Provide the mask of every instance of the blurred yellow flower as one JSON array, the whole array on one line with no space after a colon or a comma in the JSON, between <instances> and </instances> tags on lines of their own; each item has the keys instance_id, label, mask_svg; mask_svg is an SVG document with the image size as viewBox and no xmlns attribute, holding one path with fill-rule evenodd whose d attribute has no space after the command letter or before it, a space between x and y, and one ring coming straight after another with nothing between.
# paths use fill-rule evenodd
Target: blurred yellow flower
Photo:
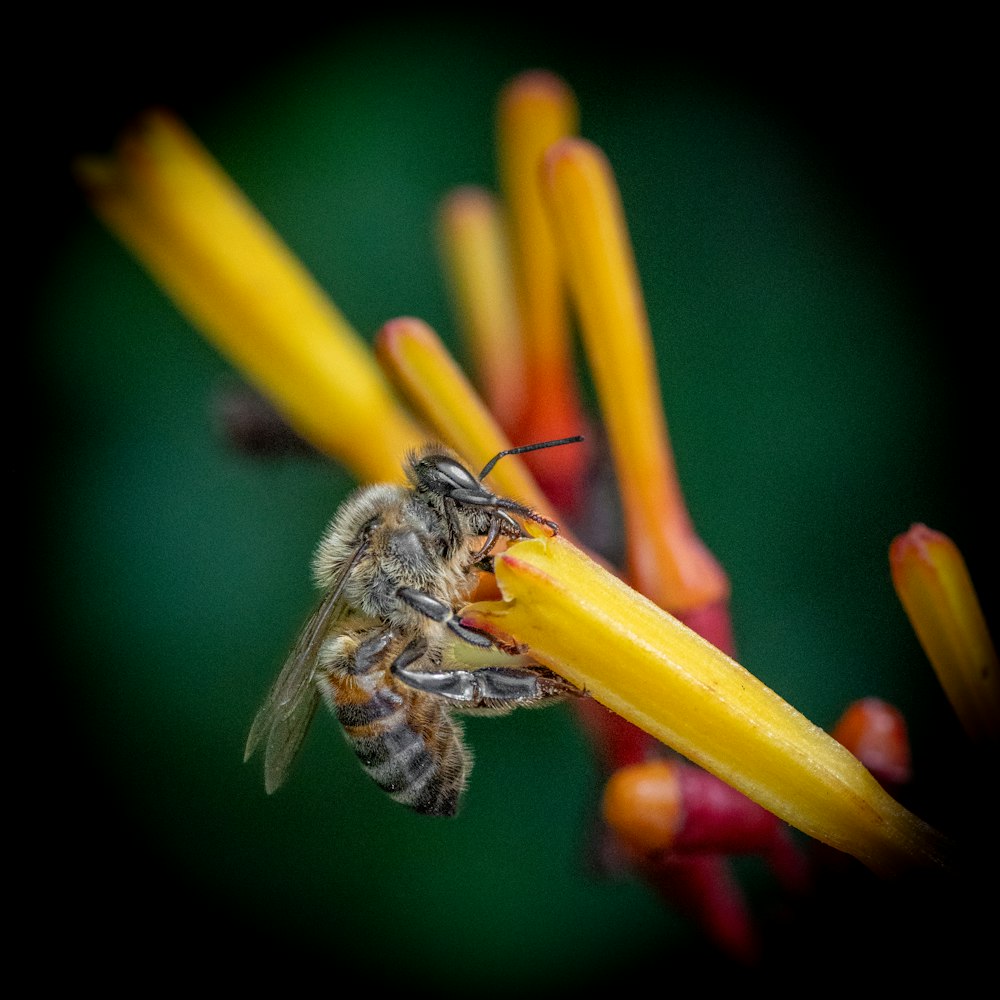
<instances>
[{"instance_id":1,"label":"blurred yellow flower","mask_svg":"<svg viewBox=\"0 0 1000 1000\"><path fill-rule=\"evenodd\" d=\"M890 546L890 563L893 582L901 602L945 692L969 737L981 747L996 750L1000 745L1000 663L964 559L954 542L945 535L922 524L916 524L895 539Z\"/></svg>"},{"instance_id":2,"label":"blurred yellow flower","mask_svg":"<svg viewBox=\"0 0 1000 1000\"><path fill-rule=\"evenodd\" d=\"M196 138L170 113L158 110L144 115L121 139L113 157L82 157L76 164L77 175L102 221L135 255L188 319L273 402L292 428L322 452L342 463L361 480L394 480L402 477L399 456L426 437L394 397L365 343L298 260Z\"/></svg>"}]
</instances>

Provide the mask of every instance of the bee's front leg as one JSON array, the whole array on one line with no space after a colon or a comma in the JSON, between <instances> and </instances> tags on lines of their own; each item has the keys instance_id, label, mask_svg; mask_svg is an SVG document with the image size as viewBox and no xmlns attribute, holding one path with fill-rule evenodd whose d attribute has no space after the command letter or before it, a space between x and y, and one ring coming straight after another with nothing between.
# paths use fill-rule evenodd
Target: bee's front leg
<instances>
[{"instance_id":1,"label":"bee's front leg","mask_svg":"<svg viewBox=\"0 0 1000 1000\"><path fill-rule=\"evenodd\" d=\"M444 624L460 638L472 645L487 649L494 648L494 643L488 636L465 625L457 618L449 605L426 592L407 587L397 589L397 596L411 607L431 619Z\"/></svg>"}]
</instances>

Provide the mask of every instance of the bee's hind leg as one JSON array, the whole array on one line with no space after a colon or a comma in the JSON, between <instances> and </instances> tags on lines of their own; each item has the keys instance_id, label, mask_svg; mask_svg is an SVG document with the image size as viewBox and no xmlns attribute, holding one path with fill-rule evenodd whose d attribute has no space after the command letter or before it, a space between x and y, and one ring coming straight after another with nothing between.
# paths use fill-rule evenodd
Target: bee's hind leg
<instances>
[{"instance_id":1,"label":"bee's hind leg","mask_svg":"<svg viewBox=\"0 0 1000 1000\"><path fill-rule=\"evenodd\" d=\"M446 699L462 710L501 710L538 703L542 700L584 693L563 679L542 667L534 665L526 667L485 667L474 670L421 671L408 668L412 657L405 663L399 662L407 655L405 650L391 666L393 674L404 683L417 690Z\"/></svg>"}]
</instances>

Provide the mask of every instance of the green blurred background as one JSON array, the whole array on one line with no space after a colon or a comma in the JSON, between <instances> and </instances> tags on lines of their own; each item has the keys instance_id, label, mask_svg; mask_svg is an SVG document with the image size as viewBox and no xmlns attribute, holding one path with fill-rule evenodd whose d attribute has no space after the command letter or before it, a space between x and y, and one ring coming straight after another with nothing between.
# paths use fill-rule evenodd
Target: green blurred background
<instances>
[{"instance_id":1,"label":"green blurred background","mask_svg":"<svg viewBox=\"0 0 1000 1000\"><path fill-rule=\"evenodd\" d=\"M891 590L887 544L917 519L953 535L984 588L992 571L985 558L994 429L982 340L983 270L972 234L980 200L976 57L944 33L905 41L839 27L823 47L768 43L769 30L683 43L636 22L589 31L492 20L297 21L284 15L280 24L144 28L119 41L110 25L78 24L48 64L59 87L26 107L27 189L38 193L25 235L30 336L41 392L35 573L42 657L18 672L47 681L53 712L35 739L27 828L44 856L32 905L70 929L98 970L127 952L154 970L330 968L329 989L346 988L347 971L392 986L414 977L442 993L552 992L693 968L711 982L730 970L694 930L633 879L598 877L587 860L599 780L585 740L564 708L466 724L477 762L461 818L443 823L408 814L370 785L327 715L319 716L291 782L274 798L264 796L259 767L240 763L248 723L313 600L308 568L315 540L352 483L341 469L306 459L260 462L225 450L213 426L212 400L238 379L89 213L67 177L72 152L103 150L131 113L156 102L180 112L366 337L396 314L423 317L461 354L433 240L437 202L459 183L494 185L493 112L497 89L517 71L542 65L563 75L580 98L583 134L605 149L617 172L648 305L676 457L697 529L731 574L739 660L820 726L830 727L850 700L876 694L900 706L910 722L921 809L947 827L959 796L945 778L964 763L959 733ZM872 948L870 918L851 930L812 912L769 941L769 966ZM744 866L764 927L784 906L758 867Z\"/></svg>"}]
</instances>

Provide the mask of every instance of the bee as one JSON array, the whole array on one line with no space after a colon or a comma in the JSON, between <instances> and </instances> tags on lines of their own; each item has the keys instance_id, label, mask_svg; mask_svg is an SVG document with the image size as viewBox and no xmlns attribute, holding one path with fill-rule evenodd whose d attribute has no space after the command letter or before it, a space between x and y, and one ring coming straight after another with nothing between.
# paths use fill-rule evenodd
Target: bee
<instances>
[{"instance_id":1,"label":"bee","mask_svg":"<svg viewBox=\"0 0 1000 1000\"><path fill-rule=\"evenodd\" d=\"M476 478L448 448L431 443L405 457L406 485L376 484L361 488L341 505L319 543L313 562L314 577L323 594L251 725L244 761L263 744L265 789L270 795L284 782L321 699L338 720L364 771L393 799L423 814L453 816L467 782L472 763L455 711L500 713L582 692L542 666L519 657L471 670L453 663L455 648L502 652L489 637L463 623L459 615L482 571L492 571L492 553L499 540L525 537L522 521L534 521L556 534L559 526L522 503L493 493L483 481L501 457L583 440L575 437L507 449L494 457Z\"/></svg>"}]
</instances>

